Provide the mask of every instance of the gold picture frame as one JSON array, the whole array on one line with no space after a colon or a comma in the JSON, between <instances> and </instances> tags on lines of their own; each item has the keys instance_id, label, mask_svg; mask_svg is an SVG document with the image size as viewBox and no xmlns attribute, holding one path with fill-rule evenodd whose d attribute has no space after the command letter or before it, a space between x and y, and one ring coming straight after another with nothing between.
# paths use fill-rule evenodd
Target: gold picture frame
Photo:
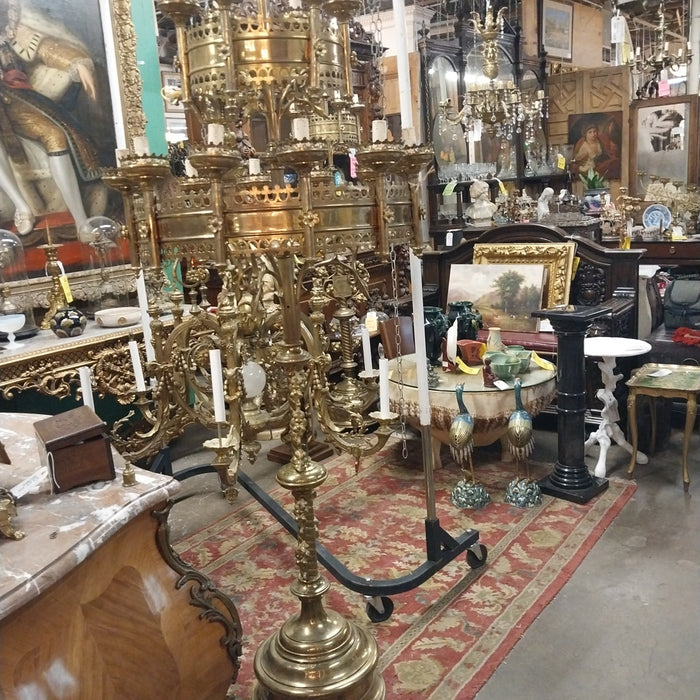
<instances>
[{"instance_id":1,"label":"gold picture frame","mask_svg":"<svg viewBox=\"0 0 700 700\"><path fill-rule=\"evenodd\" d=\"M568 304L576 246L574 242L550 243L474 244L473 259L473 264L540 264L544 265L546 279L544 288L543 299L546 304L546 308Z\"/></svg>"},{"instance_id":2,"label":"gold picture frame","mask_svg":"<svg viewBox=\"0 0 700 700\"><path fill-rule=\"evenodd\" d=\"M120 147L132 142L133 137L145 135L146 117L142 104L142 81L137 61L136 33L131 12L133 0L90 0L90 4L96 6L101 18L110 87L117 86L112 94L119 96L112 99L112 105L117 143ZM9 282L8 286L14 299L24 306L46 307L48 294L52 287L52 279L47 276L37 276L22 280ZM104 284L99 270L92 269L70 271L71 293L76 300L87 300L93 298ZM113 292L121 294L134 289L134 271L129 263L109 267L109 284Z\"/></svg>"}]
</instances>

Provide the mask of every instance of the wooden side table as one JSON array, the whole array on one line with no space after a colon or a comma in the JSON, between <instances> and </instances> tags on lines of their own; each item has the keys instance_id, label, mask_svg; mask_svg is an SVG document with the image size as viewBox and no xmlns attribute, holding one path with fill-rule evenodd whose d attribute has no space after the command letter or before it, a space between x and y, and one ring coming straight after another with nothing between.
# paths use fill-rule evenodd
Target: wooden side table
<instances>
[{"instance_id":1,"label":"wooden side table","mask_svg":"<svg viewBox=\"0 0 700 700\"><path fill-rule=\"evenodd\" d=\"M658 397L683 399L687 401L683 448L683 476L684 490L688 491L690 482L687 461L689 445L697 411L697 395L700 391L700 366L650 363L642 366L634 376L626 382L629 389L628 402L628 411L633 449L628 469L628 476L632 475L636 461L638 434L636 419L636 399L638 395L648 396L653 399ZM652 409L652 434L655 435L655 411Z\"/></svg>"}]
</instances>

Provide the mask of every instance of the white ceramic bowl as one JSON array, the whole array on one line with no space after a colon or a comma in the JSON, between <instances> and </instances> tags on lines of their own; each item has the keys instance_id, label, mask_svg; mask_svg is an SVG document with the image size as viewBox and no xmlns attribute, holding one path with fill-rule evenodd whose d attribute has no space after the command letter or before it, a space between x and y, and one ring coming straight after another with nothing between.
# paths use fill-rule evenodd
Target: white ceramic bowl
<instances>
[{"instance_id":1,"label":"white ceramic bowl","mask_svg":"<svg viewBox=\"0 0 700 700\"><path fill-rule=\"evenodd\" d=\"M98 326L109 328L129 326L139 323L141 319L141 313L139 307L116 307L104 309L95 312L95 321Z\"/></svg>"}]
</instances>

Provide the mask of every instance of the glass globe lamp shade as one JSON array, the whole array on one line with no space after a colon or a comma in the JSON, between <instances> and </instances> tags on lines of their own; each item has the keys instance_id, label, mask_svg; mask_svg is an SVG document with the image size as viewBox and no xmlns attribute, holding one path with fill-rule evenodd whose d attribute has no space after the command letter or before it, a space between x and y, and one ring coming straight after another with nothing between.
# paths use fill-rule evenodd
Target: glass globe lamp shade
<instances>
[{"instance_id":1,"label":"glass globe lamp shade","mask_svg":"<svg viewBox=\"0 0 700 700\"><path fill-rule=\"evenodd\" d=\"M266 375L264 369L257 363L253 361L247 361L241 370L245 392L248 398L254 398L260 395L264 390L266 383Z\"/></svg>"},{"instance_id":2,"label":"glass globe lamp shade","mask_svg":"<svg viewBox=\"0 0 700 700\"><path fill-rule=\"evenodd\" d=\"M14 233L8 230L0 229L0 283L23 280L27 277L23 246L19 237Z\"/></svg>"},{"instance_id":3,"label":"glass globe lamp shade","mask_svg":"<svg viewBox=\"0 0 700 700\"><path fill-rule=\"evenodd\" d=\"M108 242L115 243L121 234L121 225L117 222L108 217L102 216L94 216L87 219L86 227L91 233L93 239L92 244L100 244Z\"/></svg>"}]
</instances>

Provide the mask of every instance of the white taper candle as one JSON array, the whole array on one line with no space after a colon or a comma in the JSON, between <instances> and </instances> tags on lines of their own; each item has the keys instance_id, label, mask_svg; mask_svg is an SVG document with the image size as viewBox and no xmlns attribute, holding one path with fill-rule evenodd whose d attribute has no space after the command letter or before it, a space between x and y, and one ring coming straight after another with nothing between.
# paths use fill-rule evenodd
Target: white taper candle
<instances>
[{"instance_id":1,"label":"white taper candle","mask_svg":"<svg viewBox=\"0 0 700 700\"><path fill-rule=\"evenodd\" d=\"M142 157L150 155L150 148L149 143L147 137L143 136L135 136L132 141L135 154Z\"/></svg>"},{"instance_id":2,"label":"white taper candle","mask_svg":"<svg viewBox=\"0 0 700 700\"><path fill-rule=\"evenodd\" d=\"M212 123L207 126L207 138L208 144L215 145L219 145L223 144L224 140L225 130L223 124Z\"/></svg>"},{"instance_id":3,"label":"white taper candle","mask_svg":"<svg viewBox=\"0 0 700 700\"><path fill-rule=\"evenodd\" d=\"M388 366L389 360L386 358L379 358L379 399L380 417L388 417L390 412L389 403L389 371Z\"/></svg>"},{"instance_id":4,"label":"white taper candle","mask_svg":"<svg viewBox=\"0 0 700 700\"><path fill-rule=\"evenodd\" d=\"M372 370L371 348L369 331L366 325L362 323L361 328L361 333L363 354L364 370L368 372Z\"/></svg>"},{"instance_id":5,"label":"white taper candle","mask_svg":"<svg viewBox=\"0 0 700 700\"><path fill-rule=\"evenodd\" d=\"M93 410L95 409L91 378L91 371L90 367L86 365L78 368L83 404Z\"/></svg>"},{"instance_id":6,"label":"white taper candle","mask_svg":"<svg viewBox=\"0 0 700 700\"><path fill-rule=\"evenodd\" d=\"M135 378L136 390L142 392L146 390L145 380L142 367L141 360L137 343L135 340L130 340L128 344L131 360Z\"/></svg>"},{"instance_id":7,"label":"white taper candle","mask_svg":"<svg viewBox=\"0 0 700 700\"><path fill-rule=\"evenodd\" d=\"M422 281L421 260L410 250L410 264L413 312L413 321L414 329L419 413L419 421L421 426L429 426L431 422L427 362L424 322L424 311L422 287Z\"/></svg>"},{"instance_id":8,"label":"white taper candle","mask_svg":"<svg viewBox=\"0 0 700 700\"><path fill-rule=\"evenodd\" d=\"M310 138L309 118L303 117L292 118L292 135L295 140L302 140Z\"/></svg>"},{"instance_id":9,"label":"white taper candle","mask_svg":"<svg viewBox=\"0 0 700 700\"><path fill-rule=\"evenodd\" d=\"M143 270L140 270L136 279L136 285L139 308L141 313L141 320L143 331L146 354L146 359L150 362L155 360L155 354L152 342L151 323L151 319L148 310L148 297L145 284Z\"/></svg>"},{"instance_id":10,"label":"white taper candle","mask_svg":"<svg viewBox=\"0 0 700 700\"><path fill-rule=\"evenodd\" d=\"M224 423L226 419L223 376L221 358L221 354L219 349L211 349L209 352L211 378L215 420L218 423Z\"/></svg>"},{"instance_id":11,"label":"white taper candle","mask_svg":"<svg viewBox=\"0 0 700 700\"><path fill-rule=\"evenodd\" d=\"M379 119L381 120L373 120L371 125L372 131L372 142L385 142L388 138L388 126L386 120Z\"/></svg>"}]
</instances>

